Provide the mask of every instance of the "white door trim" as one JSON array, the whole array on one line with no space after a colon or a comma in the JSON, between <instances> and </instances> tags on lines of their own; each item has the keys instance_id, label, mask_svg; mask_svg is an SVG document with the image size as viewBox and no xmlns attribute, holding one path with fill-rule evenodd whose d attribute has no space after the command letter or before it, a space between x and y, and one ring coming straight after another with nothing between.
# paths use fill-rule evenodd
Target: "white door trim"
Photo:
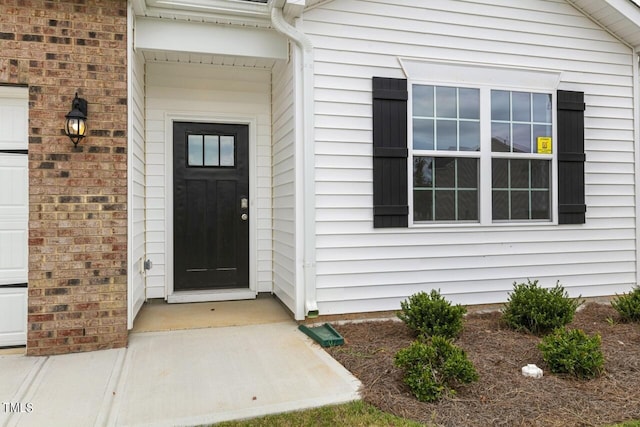
<instances>
[{"instance_id":1,"label":"white door trim","mask_svg":"<svg viewBox=\"0 0 640 427\"><path fill-rule=\"evenodd\" d=\"M165 123L165 201L166 221L165 264L166 268L165 283L165 299L169 302L196 302L247 299L255 298L257 294L257 228L258 212L256 199L257 191L257 116L241 116L219 113L167 112L164 119ZM249 224L249 289L198 291L174 291L174 250L173 227L173 122L189 122L235 124L248 125L249 129Z\"/></svg>"}]
</instances>

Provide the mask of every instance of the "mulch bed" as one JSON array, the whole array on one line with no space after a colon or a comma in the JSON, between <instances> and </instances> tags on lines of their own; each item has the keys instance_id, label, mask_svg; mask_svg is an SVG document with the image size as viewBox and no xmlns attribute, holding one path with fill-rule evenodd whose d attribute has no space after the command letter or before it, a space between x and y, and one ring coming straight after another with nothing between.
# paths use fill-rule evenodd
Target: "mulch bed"
<instances>
[{"instance_id":1,"label":"mulch bed","mask_svg":"<svg viewBox=\"0 0 640 427\"><path fill-rule=\"evenodd\" d=\"M470 314L466 317L464 331L455 343L465 350L481 376L478 382L455 387L457 393L434 403L423 403L416 400L402 381L402 372L392 364L395 353L411 343L415 337L402 322L392 321L353 323L334 326L345 339L345 345L328 349L329 353L361 381L363 399L384 411L429 425L459 426L604 426L631 419L640 420L640 325L621 323L616 311L610 306L590 303L577 313L569 327L581 329L590 334L599 333L602 337L602 348L605 358L605 373L595 380L580 380L551 374L537 347L540 338L507 329L500 321L500 312ZM522 377L521 367L533 362L545 371L542 379Z\"/></svg>"}]
</instances>

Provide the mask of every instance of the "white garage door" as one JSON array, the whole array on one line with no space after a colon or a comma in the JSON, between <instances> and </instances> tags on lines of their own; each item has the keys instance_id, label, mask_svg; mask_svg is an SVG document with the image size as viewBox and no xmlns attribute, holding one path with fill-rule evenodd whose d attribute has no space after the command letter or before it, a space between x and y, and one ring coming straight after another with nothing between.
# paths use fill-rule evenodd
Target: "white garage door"
<instances>
[{"instance_id":1,"label":"white garage door","mask_svg":"<svg viewBox=\"0 0 640 427\"><path fill-rule=\"evenodd\" d=\"M28 158L27 154L28 142L28 89L23 87L0 87L0 346L26 345L27 317L28 249Z\"/></svg>"}]
</instances>

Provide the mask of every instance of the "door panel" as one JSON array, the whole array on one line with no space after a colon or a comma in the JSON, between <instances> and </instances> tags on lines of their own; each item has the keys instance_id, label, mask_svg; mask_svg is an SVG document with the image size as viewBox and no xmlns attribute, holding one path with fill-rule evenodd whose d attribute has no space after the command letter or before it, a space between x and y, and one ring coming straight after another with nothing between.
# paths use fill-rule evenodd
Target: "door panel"
<instances>
[{"instance_id":1,"label":"door panel","mask_svg":"<svg viewBox=\"0 0 640 427\"><path fill-rule=\"evenodd\" d=\"M27 326L27 298L28 262L28 159L26 154L6 154L0 148L0 182L4 185L0 195L0 346L22 345L26 344Z\"/></svg>"},{"instance_id":2,"label":"door panel","mask_svg":"<svg viewBox=\"0 0 640 427\"><path fill-rule=\"evenodd\" d=\"M0 191L0 346L22 345L26 344L27 328L28 263L28 225L29 203L28 168L28 88L0 86L0 183L2 187Z\"/></svg>"},{"instance_id":3,"label":"door panel","mask_svg":"<svg viewBox=\"0 0 640 427\"><path fill-rule=\"evenodd\" d=\"M0 312L3 316L0 320L0 347L26 345L27 325L27 288L23 287L0 286Z\"/></svg>"},{"instance_id":4,"label":"door panel","mask_svg":"<svg viewBox=\"0 0 640 427\"><path fill-rule=\"evenodd\" d=\"M243 206L242 199L248 199L248 125L213 124L176 122L174 128L174 291L187 290L249 288L248 232L249 228L248 205Z\"/></svg>"}]
</instances>

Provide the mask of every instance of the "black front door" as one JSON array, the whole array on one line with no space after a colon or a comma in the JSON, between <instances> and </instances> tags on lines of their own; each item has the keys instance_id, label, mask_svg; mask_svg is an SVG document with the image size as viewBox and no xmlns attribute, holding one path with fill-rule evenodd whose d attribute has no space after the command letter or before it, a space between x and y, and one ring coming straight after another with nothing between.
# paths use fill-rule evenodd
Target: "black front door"
<instances>
[{"instance_id":1,"label":"black front door","mask_svg":"<svg viewBox=\"0 0 640 427\"><path fill-rule=\"evenodd\" d=\"M242 125L175 122L173 126L174 182L174 291L191 290L241 288L249 288L249 208L248 125Z\"/></svg>"}]
</instances>

